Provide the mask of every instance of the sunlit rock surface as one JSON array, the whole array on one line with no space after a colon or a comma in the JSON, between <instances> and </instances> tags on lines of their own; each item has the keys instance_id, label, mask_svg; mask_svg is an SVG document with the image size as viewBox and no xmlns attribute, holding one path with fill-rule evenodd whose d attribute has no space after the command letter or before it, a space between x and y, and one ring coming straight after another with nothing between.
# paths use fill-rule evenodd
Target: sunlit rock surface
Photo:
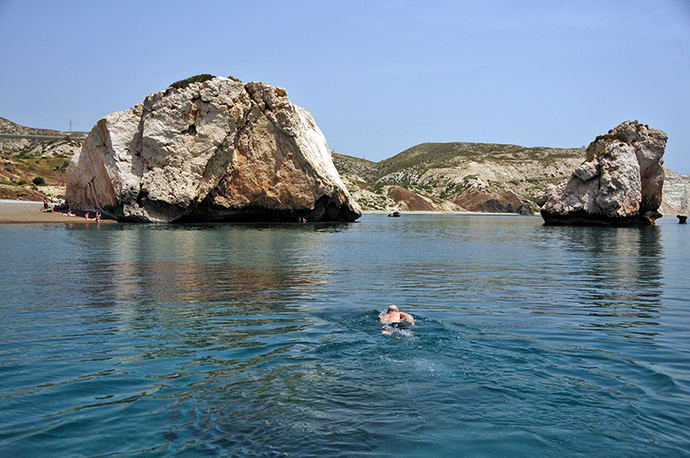
<instances>
[{"instance_id":1,"label":"sunlit rock surface","mask_svg":"<svg viewBox=\"0 0 690 458\"><path fill-rule=\"evenodd\" d=\"M652 225L661 214L657 211L662 201L662 189L664 180L663 159L667 138L665 133L634 121L626 121L591 143L587 149L585 161L576 168L569 179L557 186L549 185L537 199L537 204L541 206L541 214L547 224Z\"/></svg>"},{"instance_id":2,"label":"sunlit rock surface","mask_svg":"<svg viewBox=\"0 0 690 458\"><path fill-rule=\"evenodd\" d=\"M111 114L100 120L92 130L79 153L75 154L67 171L66 199L74 209L98 211L124 221L157 222L198 221L294 221L304 218L310 221L353 221L361 215L359 207L350 197L333 164L326 140L311 116L305 109L291 104L284 89L257 82L244 84L232 78L209 77L204 80L190 79L153 94L131 109Z\"/></svg>"}]
</instances>

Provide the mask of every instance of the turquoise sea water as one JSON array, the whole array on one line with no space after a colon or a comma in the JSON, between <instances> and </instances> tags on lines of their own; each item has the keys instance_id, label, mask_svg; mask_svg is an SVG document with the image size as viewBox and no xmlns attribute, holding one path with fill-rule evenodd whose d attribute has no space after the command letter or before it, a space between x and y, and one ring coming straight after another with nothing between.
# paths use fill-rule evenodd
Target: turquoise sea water
<instances>
[{"instance_id":1,"label":"turquoise sea water","mask_svg":"<svg viewBox=\"0 0 690 458\"><path fill-rule=\"evenodd\" d=\"M690 441L690 228L665 219L652 228L543 227L538 217L406 215L399 219L367 214L358 223L334 225L0 225L0 456L144 454L148 455L395 456L689 456ZM409 333L381 334L376 315L391 302L415 316L418 325Z\"/></svg>"}]
</instances>

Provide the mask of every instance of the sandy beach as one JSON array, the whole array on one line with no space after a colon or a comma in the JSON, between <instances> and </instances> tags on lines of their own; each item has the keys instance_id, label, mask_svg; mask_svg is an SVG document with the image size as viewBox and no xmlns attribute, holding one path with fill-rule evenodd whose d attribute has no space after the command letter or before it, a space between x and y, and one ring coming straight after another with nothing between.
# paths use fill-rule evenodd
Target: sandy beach
<instances>
[{"instance_id":1,"label":"sandy beach","mask_svg":"<svg viewBox=\"0 0 690 458\"><path fill-rule=\"evenodd\" d=\"M29 201L0 200L0 224L5 223L72 223L99 224L92 220L88 221L81 217L72 217L64 216L62 212L41 212L43 202ZM114 223L114 220L102 220L101 223Z\"/></svg>"}]
</instances>

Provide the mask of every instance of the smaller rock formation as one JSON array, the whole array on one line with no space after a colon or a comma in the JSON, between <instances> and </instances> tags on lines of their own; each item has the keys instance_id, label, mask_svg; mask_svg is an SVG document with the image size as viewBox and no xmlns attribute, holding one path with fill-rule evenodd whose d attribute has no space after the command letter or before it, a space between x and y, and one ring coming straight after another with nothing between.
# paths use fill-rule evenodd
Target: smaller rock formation
<instances>
[{"instance_id":1,"label":"smaller rock formation","mask_svg":"<svg viewBox=\"0 0 690 458\"><path fill-rule=\"evenodd\" d=\"M652 129L635 121L626 121L604 135L598 136L587 148L585 161L575 169L570 178L558 186L549 185L543 193L537 197L536 202L541 208L541 214L546 224L593 225L654 225L654 220L662 216L657 210L662 202L662 188L664 179L663 160L667 136L663 131Z\"/></svg>"},{"instance_id":2,"label":"smaller rock formation","mask_svg":"<svg viewBox=\"0 0 690 458\"><path fill-rule=\"evenodd\" d=\"M679 221L679 224L687 224L687 215L676 215Z\"/></svg>"}]
</instances>

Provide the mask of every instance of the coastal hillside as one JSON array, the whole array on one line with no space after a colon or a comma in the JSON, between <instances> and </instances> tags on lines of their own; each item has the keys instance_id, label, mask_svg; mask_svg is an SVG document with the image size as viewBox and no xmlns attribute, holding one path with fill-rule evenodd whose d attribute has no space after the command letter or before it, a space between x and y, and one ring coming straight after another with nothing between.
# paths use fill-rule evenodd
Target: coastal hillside
<instances>
[{"instance_id":1,"label":"coastal hillside","mask_svg":"<svg viewBox=\"0 0 690 458\"><path fill-rule=\"evenodd\" d=\"M447 143L425 143L417 145L381 162L377 163L334 153L334 162L350 190L363 208L369 210L459 210L520 213L529 214L537 210L533 200L548 184L557 183L565 179L584 158L584 148L554 148L540 147L530 148L514 145L459 142Z\"/></svg>"},{"instance_id":2,"label":"coastal hillside","mask_svg":"<svg viewBox=\"0 0 690 458\"><path fill-rule=\"evenodd\" d=\"M64 178L66 169L72 156L80 147L87 134L83 132L66 132L22 126L0 116L0 199L41 200L44 196L57 197L64 195Z\"/></svg>"},{"instance_id":3,"label":"coastal hillside","mask_svg":"<svg viewBox=\"0 0 690 458\"><path fill-rule=\"evenodd\" d=\"M333 152L334 163L350 192L364 210L397 211L457 211L500 212L530 214L540 210L533 200L550 184L557 184L569 177L574 169L585 160L585 148L573 148L525 147L514 145L459 142L446 143L421 143L379 163ZM659 211L668 216L673 216L677 213L687 214L690 210L690 175L682 175L666 169L666 179L663 190L663 201Z\"/></svg>"},{"instance_id":4,"label":"coastal hillside","mask_svg":"<svg viewBox=\"0 0 690 458\"><path fill-rule=\"evenodd\" d=\"M69 148L60 148L60 146L71 140L79 146L86 137L88 133L79 131L68 132L46 129L34 128L20 125L0 116L0 136L3 150L11 151L17 154L25 153L33 155L34 149L40 150L45 154L54 154L70 150Z\"/></svg>"}]
</instances>

